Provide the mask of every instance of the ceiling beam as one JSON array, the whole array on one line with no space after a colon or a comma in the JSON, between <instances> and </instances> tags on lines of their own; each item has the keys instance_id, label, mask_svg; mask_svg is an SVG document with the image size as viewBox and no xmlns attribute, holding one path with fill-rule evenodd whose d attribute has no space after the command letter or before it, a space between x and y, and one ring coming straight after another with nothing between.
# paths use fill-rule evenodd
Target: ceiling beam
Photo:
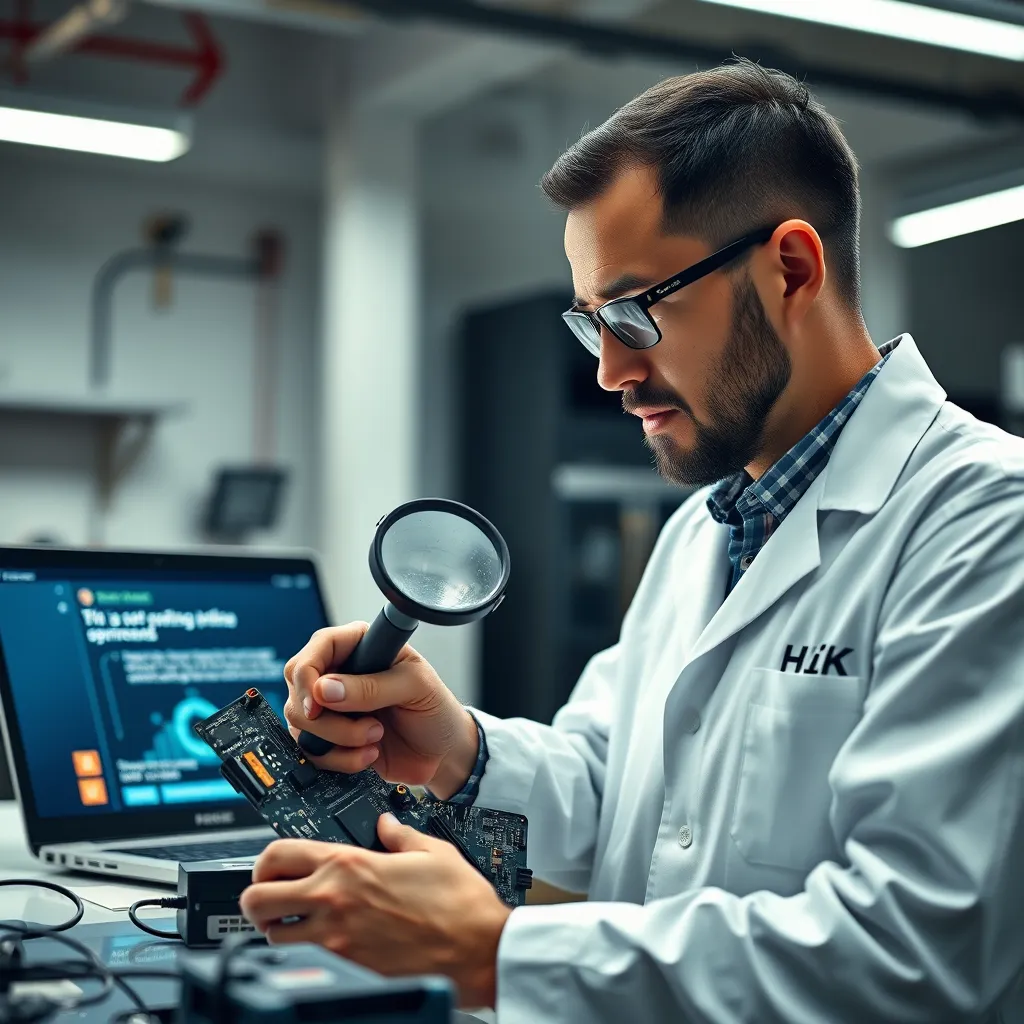
<instances>
[{"instance_id":1,"label":"ceiling beam","mask_svg":"<svg viewBox=\"0 0 1024 1024\"><path fill-rule=\"evenodd\" d=\"M600 24L575 17L553 15L504 6L484 6L469 0L345 0L345 5L397 22L420 23L477 33L536 46L572 48L597 57L634 56L710 67L728 60L733 54L716 46L702 45L674 36L641 31L620 25ZM830 64L805 60L775 45L757 48L761 60L821 87L828 87L940 109L962 111L979 118L1024 121L1024 92L1005 90L969 90L925 84L902 77L845 71Z\"/></svg>"},{"instance_id":2,"label":"ceiling beam","mask_svg":"<svg viewBox=\"0 0 1024 1024\"><path fill-rule=\"evenodd\" d=\"M350 53L348 70L351 93L362 109L387 108L421 119L435 115L485 91L512 82L519 82L538 72L565 52L561 42L540 36L524 37L502 32L481 31L474 25L400 16L395 22L391 5L365 7L366 14L387 16L387 22L376 21L383 30L369 36ZM656 0L587 0L577 8L581 18L600 16L606 26L627 21L655 5Z\"/></svg>"},{"instance_id":3,"label":"ceiling beam","mask_svg":"<svg viewBox=\"0 0 1024 1024\"><path fill-rule=\"evenodd\" d=\"M338 0L144 0L148 5L200 11L206 14L281 25L285 27L346 36L359 35L368 29L370 22L362 12Z\"/></svg>"}]
</instances>

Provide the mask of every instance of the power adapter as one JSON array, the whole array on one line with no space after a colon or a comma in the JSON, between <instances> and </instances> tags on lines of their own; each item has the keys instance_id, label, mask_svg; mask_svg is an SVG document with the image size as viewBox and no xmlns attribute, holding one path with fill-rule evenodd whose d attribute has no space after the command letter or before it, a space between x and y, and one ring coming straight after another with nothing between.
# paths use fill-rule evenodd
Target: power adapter
<instances>
[{"instance_id":1,"label":"power adapter","mask_svg":"<svg viewBox=\"0 0 1024 1024\"><path fill-rule=\"evenodd\" d=\"M430 976L388 978L339 957L316 944L296 943L281 947L226 948L218 955L183 953L179 960L183 980L178 1024L320 1024L345 1021L349 1024L448 1024L453 1020L454 986L447 978Z\"/></svg>"},{"instance_id":2,"label":"power adapter","mask_svg":"<svg viewBox=\"0 0 1024 1024\"><path fill-rule=\"evenodd\" d=\"M239 904L239 896L252 882L252 862L203 861L179 864L177 888L179 898L185 899L185 905L177 910L177 929L186 946L190 948L207 948L219 946L228 935L240 933L255 933L256 929L242 914Z\"/></svg>"}]
</instances>

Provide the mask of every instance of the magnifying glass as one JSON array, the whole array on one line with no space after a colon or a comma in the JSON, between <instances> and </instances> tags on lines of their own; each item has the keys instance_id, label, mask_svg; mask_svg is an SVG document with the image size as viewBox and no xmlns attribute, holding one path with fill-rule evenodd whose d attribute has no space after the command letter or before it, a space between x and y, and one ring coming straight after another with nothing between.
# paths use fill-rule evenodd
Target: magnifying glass
<instances>
[{"instance_id":1,"label":"magnifying glass","mask_svg":"<svg viewBox=\"0 0 1024 1024\"><path fill-rule=\"evenodd\" d=\"M509 550L500 533L486 518L468 506L448 499L419 499L403 504L379 521L369 553L370 573L386 598L386 604L338 672L342 674L368 674L387 670L421 621L436 625L459 625L480 619L498 607L504 597L510 573ZM297 739L300 746L313 755L320 756L332 749L331 742L304 730Z\"/></svg>"}]
</instances>

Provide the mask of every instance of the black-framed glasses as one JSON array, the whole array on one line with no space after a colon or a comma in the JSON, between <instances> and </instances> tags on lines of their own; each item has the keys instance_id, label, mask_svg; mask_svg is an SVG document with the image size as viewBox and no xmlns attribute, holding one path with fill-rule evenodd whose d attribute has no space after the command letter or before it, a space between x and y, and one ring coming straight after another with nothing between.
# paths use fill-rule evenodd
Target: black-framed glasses
<instances>
[{"instance_id":1,"label":"black-framed glasses","mask_svg":"<svg viewBox=\"0 0 1024 1024\"><path fill-rule=\"evenodd\" d=\"M563 313L562 317L579 341L595 356L600 356L602 325L627 346L633 349L648 349L657 344L663 336L649 311L653 305L670 295L721 268L750 248L768 241L776 229L765 226L728 244L695 264L639 295L619 298L610 301L593 311L571 309Z\"/></svg>"}]
</instances>

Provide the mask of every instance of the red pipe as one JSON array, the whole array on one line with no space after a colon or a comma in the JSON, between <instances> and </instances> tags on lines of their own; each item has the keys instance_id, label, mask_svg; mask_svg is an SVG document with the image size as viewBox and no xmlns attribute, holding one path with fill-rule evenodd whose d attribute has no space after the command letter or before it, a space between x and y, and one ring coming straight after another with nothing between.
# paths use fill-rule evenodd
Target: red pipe
<instances>
[{"instance_id":1,"label":"red pipe","mask_svg":"<svg viewBox=\"0 0 1024 1024\"><path fill-rule=\"evenodd\" d=\"M17 84L24 84L28 78L27 68L23 55L26 42L16 40L11 58L13 77ZM31 25L32 13L31 14L32 0L17 0L15 8L15 22L22 30Z\"/></svg>"},{"instance_id":2,"label":"red pipe","mask_svg":"<svg viewBox=\"0 0 1024 1024\"><path fill-rule=\"evenodd\" d=\"M194 49L157 42L114 36L96 35L84 38L71 51L195 69L196 75L178 102L183 106L194 106L206 95L223 72L225 65L224 55L203 15L196 12L185 12L182 19L196 45ZM13 60L16 80L24 82L25 76L21 54L25 47L48 27L19 16L13 20L0 20L0 39L10 39L14 44ZM27 14L27 1L23 0L24 6L19 7L18 15Z\"/></svg>"}]
</instances>

